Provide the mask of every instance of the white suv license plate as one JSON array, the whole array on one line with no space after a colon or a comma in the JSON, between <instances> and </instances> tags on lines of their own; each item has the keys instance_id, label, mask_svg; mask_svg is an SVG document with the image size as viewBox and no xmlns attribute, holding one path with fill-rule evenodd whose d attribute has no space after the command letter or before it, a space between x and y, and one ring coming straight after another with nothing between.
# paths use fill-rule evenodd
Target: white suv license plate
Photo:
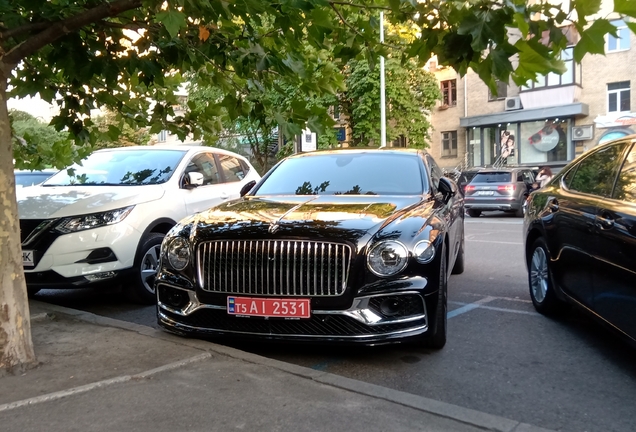
<instances>
[{"instance_id":1,"label":"white suv license plate","mask_svg":"<svg viewBox=\"0 0 636 432\"><path fill-rule=\"evenodd\" d=\"M34 251L28 250L24 250L22 251L23 265L25 267L34 267Z\"/></svg>"},{"instance_id":2,"label":"white suv license plate","mask_svg":"<svg viewBox=\"0 0 636 432\"><path fill-rule=\"evenodd\" d=\"M481 196L490 196L494 195L494 191L478 191L477 194Z\"/></svg>"}]
</instances>

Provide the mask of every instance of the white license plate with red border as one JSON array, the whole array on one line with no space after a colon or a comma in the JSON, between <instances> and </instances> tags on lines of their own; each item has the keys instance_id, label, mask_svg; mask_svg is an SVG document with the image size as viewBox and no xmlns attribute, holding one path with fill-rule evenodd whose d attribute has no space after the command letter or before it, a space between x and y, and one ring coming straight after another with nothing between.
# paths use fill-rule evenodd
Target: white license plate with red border
<instances>
[{"instance_id":1,"label":"white license plate with red border","mask_svg":"<svg viewBox=\"0 0 636 432\"><path fill-rule=\"evenodd\" d=\"M233 315L263 317L298 318L310 318L310 299L270 298L262 298L242 297L228 296L227 301L227 313Z\"/></svg>"}]
</instances>

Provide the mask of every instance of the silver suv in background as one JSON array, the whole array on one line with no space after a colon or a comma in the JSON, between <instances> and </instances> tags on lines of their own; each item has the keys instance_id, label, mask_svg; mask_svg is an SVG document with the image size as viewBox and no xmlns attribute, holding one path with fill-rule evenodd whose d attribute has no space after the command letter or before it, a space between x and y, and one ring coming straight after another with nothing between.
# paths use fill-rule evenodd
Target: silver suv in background
<instances>
[{"instance_id":1,"label":"silver suv in background","mask_svg":"<svg viewBox=\"0 0 636 432\"><path fill-rule=\"evenodd\" d=\"M504 211L514 213L519 217L523 217L523 205L528 195L534 181L534 175L531 168L517 167L503 167L499 168L489 168L479 171L465 188L465 207L469 216L478 217L485 211Z\"/></svg>"}]
</instances>

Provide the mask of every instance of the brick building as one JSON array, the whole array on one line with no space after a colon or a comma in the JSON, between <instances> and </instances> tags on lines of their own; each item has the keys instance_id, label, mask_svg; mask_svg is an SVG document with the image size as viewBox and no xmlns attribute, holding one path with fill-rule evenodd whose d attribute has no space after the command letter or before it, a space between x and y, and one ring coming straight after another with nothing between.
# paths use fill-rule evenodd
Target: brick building
<instances>
[{"instance_id":1,"label":"brick building","mask_svg":"<svg viewBox=\"0 0 636 432\"><path fill-rule=\"evenodd\" d=\"M620 18L611 21L618 29L619 38L608 36L604 55L586 55L579 65L573 61L571 47L564 54L567 70L563 75L552 74L521 87L513 84L499 83L499 93L495 96L472 70L461 78L453 69L436 67L434 58L429 63L429 69L435 73L445 97L432 112L433 133L430 151L443 167L450 168L462 165L473 166L491 166L501 155L506 145L514 148L505 163L533 166L548 165L560 167L586 150L604 141L636 132L636 101L630 89L636 75L636 37ZM577 35L573 35L571 40L575 43Z\"/></svg>"}]
</instances>

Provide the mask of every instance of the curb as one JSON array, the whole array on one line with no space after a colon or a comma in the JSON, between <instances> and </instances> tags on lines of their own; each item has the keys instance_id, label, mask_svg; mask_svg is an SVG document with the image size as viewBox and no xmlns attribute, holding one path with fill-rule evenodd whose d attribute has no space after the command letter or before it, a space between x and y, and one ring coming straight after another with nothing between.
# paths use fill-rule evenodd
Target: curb
<instances>
[{"instance_id":1,"label":"curb","mask_svg":"<svg viewBox=\"0 0 636 432\"><path fill-rule=\"evenodd\" d=\"M233 348L207 341L180 337L155 328L101 316L91 313L37 301L31 300L28 302L37 304L40 309L92 324L118 328L165 341L200 349L217 354L251 363L270 367L329 386L338 388L396 404L466 424L483 430L499 432L557 432L552 430L543 428L447 403L376 385L301 366L296 365L246 352ZM31 316L34 321L42 320L42 314Z\"/></svg>"}]
</instances>

